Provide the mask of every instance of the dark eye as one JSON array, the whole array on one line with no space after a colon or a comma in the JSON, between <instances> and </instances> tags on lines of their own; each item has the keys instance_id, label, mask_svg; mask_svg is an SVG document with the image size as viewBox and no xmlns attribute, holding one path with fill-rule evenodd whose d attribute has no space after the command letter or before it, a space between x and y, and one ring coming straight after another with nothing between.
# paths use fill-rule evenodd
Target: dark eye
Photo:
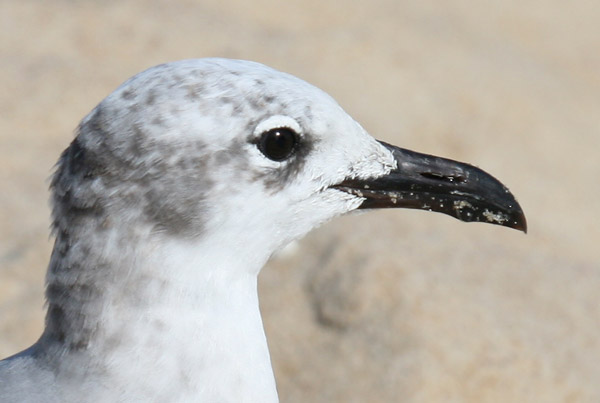
<instances>
[{"instance_id":1,"label":"dark eye","mask_svg":"<svg viewBox=\"0 0 600 403\"><path fill-rule=\"evenodd\" d=\"M296 148L298 139L297 133L288 128L276 128L265 132L260 137L258 145L261 152L268 158L275 161L282 161L290 157L294 152Z\"/></svg>"}]
</instances>

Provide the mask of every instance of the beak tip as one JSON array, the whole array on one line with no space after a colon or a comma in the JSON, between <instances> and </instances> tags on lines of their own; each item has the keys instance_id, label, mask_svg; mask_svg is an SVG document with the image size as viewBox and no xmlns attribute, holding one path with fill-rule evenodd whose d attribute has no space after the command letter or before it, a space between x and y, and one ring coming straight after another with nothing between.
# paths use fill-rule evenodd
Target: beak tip
<instances>
[{"instance_id":1,"label":"beak tip","mask_svg":"<svg viewBox=\"0 0 600 403\"><path fill-rule=\"evenodd\" d=\"M522 231L526 235L528 230L527 225L527 221L525 216L522 210L520 210L512 227L513 228Z\"/></svg>"},{"instance_id":2,"label":"beak tip","mask_svg":"<svg viewBox=\"0 0 600 403\"><path fill-rule=\"evenodd\" d=\"M511 199L509 203L497 205L495 209L490 209L484 208L483 212L479 210L473 213L477 221L500 225L520 231L526 234L528 229L526 217L521 207L512 194L508 192L507 196ZM495 214L489 210L496 212Z\"/></svg>"}]
</instances>

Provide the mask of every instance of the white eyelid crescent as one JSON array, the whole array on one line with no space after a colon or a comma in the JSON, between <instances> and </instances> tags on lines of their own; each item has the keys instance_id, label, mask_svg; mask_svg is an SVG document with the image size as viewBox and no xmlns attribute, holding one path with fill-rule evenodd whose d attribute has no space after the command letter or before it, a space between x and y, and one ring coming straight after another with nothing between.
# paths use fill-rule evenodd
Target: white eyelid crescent
<instances>
[{"instance_id":1,"label":"white eyelid crescent","mask_svg":"<svg viewBox=\"0 0 600 403\"><path fill-rule=\"evenodd\" d=\"M256 127L254 131L254 135L258 136L262 133L275 128L281 128L283 127L288 128L301 135L302 133L302 129L298 122L294 119L288 116L282 115L274 115L260 122Z\"/></svg>"}]
</instances>

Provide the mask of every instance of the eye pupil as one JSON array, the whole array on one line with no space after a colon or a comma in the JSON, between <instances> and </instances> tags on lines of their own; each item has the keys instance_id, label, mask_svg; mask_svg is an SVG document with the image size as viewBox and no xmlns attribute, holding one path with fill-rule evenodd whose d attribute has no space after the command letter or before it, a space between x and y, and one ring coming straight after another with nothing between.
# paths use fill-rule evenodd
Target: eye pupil
<instances>
[{"instance_id":1,"label":"eye pupil","mask_svg":"<svg viewBox=\"0 0 600 403\"><path fill-rule=\"evenodd\" d=\"M290 157L295 151L297 143L297 134L292 130L288 128L276 128L265 132L261 136L259 144L259 148L264 155L268 158L275 161L282 161Z\"/></svg>"}]
</instances>

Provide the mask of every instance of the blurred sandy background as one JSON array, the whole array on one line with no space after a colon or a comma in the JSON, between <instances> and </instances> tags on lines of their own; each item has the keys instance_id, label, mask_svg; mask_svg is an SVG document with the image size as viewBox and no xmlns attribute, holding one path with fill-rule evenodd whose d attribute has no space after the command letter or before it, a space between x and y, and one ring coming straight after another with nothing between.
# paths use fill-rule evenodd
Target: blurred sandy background
<instances>
[{"instance_id":1,"label":"blurred sandy background","mask_svg":"<svg viewBox=\"0 0 600 403\"><path fill-rule=\"evenodd\" d=\"M256 60L301 77L327 91L375 137L409 148L471 162L491 172L511 188L525 209L529 223L529 235L489 225L464 224L443 215L404 210L380 212L341 218L318 230L273 259L261 276L261 304L282 402L600 402L600 2L590 1L529 0L525 1L265 1L0 1L0 357L29 346L40 334L43 318L43 278L50 251L47 179L61 150L66 147L80 118L127 77L154 64L183 58L218 56Z\"/></svg>"}]
</instances>

